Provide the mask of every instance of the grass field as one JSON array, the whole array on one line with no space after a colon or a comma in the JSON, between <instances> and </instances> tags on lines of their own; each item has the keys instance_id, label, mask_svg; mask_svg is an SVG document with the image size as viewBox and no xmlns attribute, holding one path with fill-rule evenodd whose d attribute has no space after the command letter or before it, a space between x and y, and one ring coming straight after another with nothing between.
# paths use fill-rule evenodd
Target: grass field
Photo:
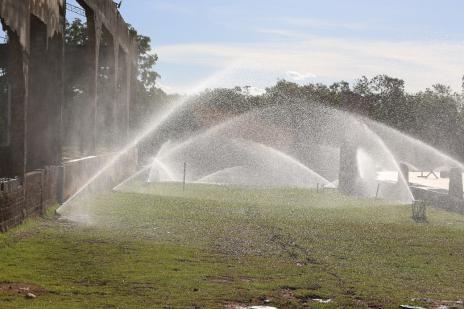
<instances>
[{"instance_id":1,"label":"grass field","mask_svg":"<svg viewBox=\"0 0 464 309\"><path fill-rule=\"evenodd\" d=\"M428 223L416 224L410 218L410 207L369 200L344 198L333 192L320 193L301 189L253 189L200 185L188 185L184 193L178 184L136 185L126 188L132 192L110 192L86 197L70 208L81 224L73 223L50 214L44 218L36 219L0 237L0 308L230 308L240 305L266 305L281 308L333 308L346 307L397 308L401 303L429 307L464 299L464 216L428 209ZM25 299L27 289L38 296L34 299ZM330 299L330 303L319 303L313 299Z\"/></svg>"}]
</instances>

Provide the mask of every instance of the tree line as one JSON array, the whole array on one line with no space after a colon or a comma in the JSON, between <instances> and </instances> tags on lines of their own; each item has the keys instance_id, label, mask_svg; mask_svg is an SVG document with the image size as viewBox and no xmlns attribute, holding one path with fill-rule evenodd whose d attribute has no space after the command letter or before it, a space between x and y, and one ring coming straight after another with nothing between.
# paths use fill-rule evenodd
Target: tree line
<instances>
[{"instance_id":1,"label":"tree line","mask_svg":"<svg viewBox=\"0 0 464 309\"><path fill-rule=\"evenodd\" d=\"M385 75L379 75L372 78L362 77L352 85L344 81L338 82L328 85L317 83L310 83L302 85L285 80L278 81L274 86L267 88L264 94L258 95L250 94L247 87L209 89L190 99L195 102L189 106L202 106L222 113L226 115L237 115L256 108L262 108L274 105L283 105L296 101L311 104L317 103L364 116L387 125L418 139L447 153L459 159L464 160L464 111L463 106L464 98L463 94L453 91L450 87L440 84L436 84L422 91L410 93L405 90L405 81ZM185 111L180 123L175 126L177 131L201 129L202 124L192 123L185 118L190 116L190 111ZM144 106L145 111L155 112L161 105L170 104L165 95L160 97L154 96L149 106Z\"/></svg>"}]
</instances>

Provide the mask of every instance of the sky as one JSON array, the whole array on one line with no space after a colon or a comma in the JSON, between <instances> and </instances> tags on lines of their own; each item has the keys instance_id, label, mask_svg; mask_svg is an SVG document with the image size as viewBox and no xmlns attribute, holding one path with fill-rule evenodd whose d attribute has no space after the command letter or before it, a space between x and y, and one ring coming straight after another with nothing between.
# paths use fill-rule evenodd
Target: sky
<instances>
[{"instance_id":1,"label":"sky","mask_svg":"<svg viewBox=\"0 0 464 309\"><path fill-rule=\"evenodd\" d=\"M205 87L251 86L257 92L276 83L280 78L302 84L319 82L328 83L343 80L353 83L362 76L372 77L380 73L404 79L408 91L419 91L438 83L446 84L459 91L461 87L461 78L464 74L464 1L458 0L250 0L123 0L121 12L126 21L134 26L140 34L151 37L154 52L158 54L159 61L155 68L161 74L159 85L168 92L190 93Z\"/></svg>"}]
</instances>

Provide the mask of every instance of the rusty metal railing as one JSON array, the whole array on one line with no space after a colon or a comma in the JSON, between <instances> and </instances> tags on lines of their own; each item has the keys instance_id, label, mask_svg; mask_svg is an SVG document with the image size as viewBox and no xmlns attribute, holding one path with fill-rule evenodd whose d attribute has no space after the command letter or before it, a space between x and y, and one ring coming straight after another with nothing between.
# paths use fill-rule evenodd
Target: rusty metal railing
<instances>
[{"instance_id":1,"label":"rusty metal railing","mask_svg":"<svg viewBox=\"0 0 464 309\"><path fill-rule=\"evenodd\" d=\"M19 179L17 178L0 178L0 192L8 193L16 191L20 185Z\"/></svg>"}]
</instances>

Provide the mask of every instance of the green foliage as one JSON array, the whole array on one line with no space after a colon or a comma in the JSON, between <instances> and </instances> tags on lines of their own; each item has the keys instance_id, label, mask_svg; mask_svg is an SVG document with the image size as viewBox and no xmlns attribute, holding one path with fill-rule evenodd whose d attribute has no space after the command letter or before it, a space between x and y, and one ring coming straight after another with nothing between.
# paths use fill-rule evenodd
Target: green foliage
<instances>
[{"instance_id":1,"label":"green foliage","mask_svg":"<svg viewBox=\"0 0 464 309\"><path fill-rule=\"evenodd\" d=\"M169 95L157 86L157 80L162 77L153 69L158 60L158 55L152 51L151 40L149 37L138 34L134 28L129 25L131 33L136 36L138 49L137 63L138 67L136 90L136 101L134 105L135 108L132 121L134 130L138 130L151 120L152 116L158 113L178 97L177 95Z\"/></svg>"},{"instance_id":2,"label":"green foliage","mask_svg":"<svg viewBox=\"0 0 464 309\"><path fill-rule=\"evenodd\" d=\"M151 94L152 91L156 91L156 80L161 77L158 73L153 70L153 68L158 60L158 55L152 52L151 44L151 40L149 37L138 34L134 28L130 26L130 31L135 35L137 39L138 53L138 57L137 61L138 67L138 80L141 82L147 93Z\"/></svg>"},{"instance_id":3,"label":"green foliage","mask_svg":"<svg viewBox=\"0 0 464 309\"><path fill-rule=\"evenodd\" d=\"M87 24L85 23L81 20L77 18L70 23L66 20L65 37L65 44L71 46L83 46L87 43L88 39L87 28Z\"/></svg>"},{"instance_id":4,"label":"green foliage","mask_svg":"<svg viewBox=\"0 0 464 309\"><path fill-rule=\"evenodd\" d=\"M243 92L240 88L207 90L192 100L199 102L207 108L214 108L225 114L240 114L254 108L276 105L284 105L290 102L301 102L305 104L317 103L360 114L398 129L459 158L464 160L464 111L462 107L463 98L462 94L454 93L449 87L438 84L429 89L413 94L405 92L405 84L403 80L383 75L379 75L370 79L364 76L359 79L352 87L345 81L338 82L328 86L323 84L311 84L301 85L281 79L272 87L266 89L266 93L260 96L250 96Z\"/></svg>"},{"instance_id":5,"label":"green foliage","mask_svg":"<svg viewBox=\"0 0 464 309\"><path fill-rule=\"evenodd\" d=\"M155 88L156 79L160 77L158 73L153 70L153 68L156 64L158 57L151 49L151 38L138 34L134 28L129 25L131 33L136 36L137 44L137 49L138 79L142 84L145 91L149 92ZM65 43L69 46L84 46L88 41L87 24L81 20L77 18L70 23L66 21L65 38Z\"/></svg>"}]
</instances>

